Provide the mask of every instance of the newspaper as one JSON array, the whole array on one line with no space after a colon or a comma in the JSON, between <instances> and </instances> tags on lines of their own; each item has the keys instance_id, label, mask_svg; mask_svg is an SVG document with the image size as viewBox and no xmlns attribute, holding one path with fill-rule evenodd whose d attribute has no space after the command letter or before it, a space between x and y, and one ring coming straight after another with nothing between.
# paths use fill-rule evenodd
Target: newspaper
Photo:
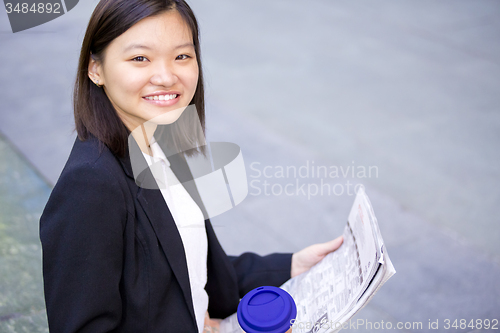
<instances>
[{"instance_id":1,"label":"newspaper","mask_svg":"<svg viewBox=\"0 0 500 333\"><path fill-rule=\"evenodd\" d=\"M281 288L287 291L293 298L297 307L297 317L293 324L293 333L327 333L338 332L359 310L365 306L378 290L395 272L386 250L371 204L364 190L360 188L353 204L343 233L344 241L340 248L329 254L321 261L306 272L287 281ZM220 333L238 333L243 332L237 322L236 313L221 322Z\"/></svg>"}]
</instances>

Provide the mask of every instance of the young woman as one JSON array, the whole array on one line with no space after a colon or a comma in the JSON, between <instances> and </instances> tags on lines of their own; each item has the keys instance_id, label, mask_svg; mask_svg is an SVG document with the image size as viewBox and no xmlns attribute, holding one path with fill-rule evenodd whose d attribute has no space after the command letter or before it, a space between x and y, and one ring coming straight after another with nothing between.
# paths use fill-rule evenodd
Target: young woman
<instances>
[{"instance_id":1,"label":"young woman","mask_svg":"<svg viewBox=\"0 0 500 333\"><path fill-rule=\"evenodd\" d=\"M164 166L182 182L182 172L189 169L181 157L178 162L185 170L170 168L162 147L155 144L156 126L149 121L165 115L180 113L188 106L194 106L201 126L204 130L204 94L197 21L189 6L183 0L101 0L92 14L82 45L74 93L74 112L78 136L63 172L54 188L40 220L40 234L43 250L43 276L49 328L53 332L202 332L207 314L212 318L224 318L235 312L240 298L253 288L263 285L279 286L288 279L309 269L327 254L340 246L342 239L314 245L296 253L277 253L266 256L245 253L237 257L227 256L221 247L210 223L195 199L197 189L144 188L134 175L130 151L139 148L146 160L149 155L163 156ZM142 126L142 135L128 136Z\"/></svg>"}]
</instances>

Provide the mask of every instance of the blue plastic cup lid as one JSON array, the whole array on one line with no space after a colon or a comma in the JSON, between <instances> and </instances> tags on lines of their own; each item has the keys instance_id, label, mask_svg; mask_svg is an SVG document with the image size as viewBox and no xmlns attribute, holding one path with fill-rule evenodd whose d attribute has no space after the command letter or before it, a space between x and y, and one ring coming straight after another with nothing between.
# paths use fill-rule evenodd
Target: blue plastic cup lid
<instances>
[{"instance_id":1,"label":"blue plastic cup lid","mask_svg":"<svg viewBox=\"0 0 500 333\"><path fill-rule=\"evenodd\" d=\"M263 286L252 290L245 295L238 305L237 314L238 321L242 329L247 333L259 333L263 332L270 333L284 333L292 327L291 320L295 319L297 312L295 303L292 297L285 291L277 287L269 286Z\"/></svg>"}]
</instances>

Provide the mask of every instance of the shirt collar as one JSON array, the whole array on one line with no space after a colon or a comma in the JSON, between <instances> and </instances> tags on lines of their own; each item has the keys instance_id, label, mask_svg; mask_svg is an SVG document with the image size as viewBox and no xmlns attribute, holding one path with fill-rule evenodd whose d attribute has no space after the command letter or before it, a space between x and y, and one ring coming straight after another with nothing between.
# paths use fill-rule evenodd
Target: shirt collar
<instances>
[{"instance_id":1,"label":"shirt collar","mask_svg":"<svg viewBox=\"0 0 500 333\"><path fill-rule=\"evenodd\" d=\"M170 162L169 162L160 146L153 137L151 142L150 145L151 151L153 154L153 156L151 156L143 152L142 152L149 166L150 166L154 163L160 161L164 161L166 165L166 166L170 166Z\"/></svg>"}]
</instances>

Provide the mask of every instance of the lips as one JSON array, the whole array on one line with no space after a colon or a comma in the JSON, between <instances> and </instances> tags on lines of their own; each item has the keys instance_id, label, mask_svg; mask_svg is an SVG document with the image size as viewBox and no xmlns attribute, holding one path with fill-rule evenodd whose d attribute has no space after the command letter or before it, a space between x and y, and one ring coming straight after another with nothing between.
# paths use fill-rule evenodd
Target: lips
<instances>
[{"instance_id":1,"label":"lips","mask_svg":"<svg viewBox=\"0 0 500 333\"><path fill-rule=\"evenodd\" d=\"M150 97L158 96L173 95L180 95L180 92L176 91L156 91L156 92L143 96L143 98Z\"/></svg>"},{"instance_id":2,"label":"lips","mask_svg":"<svg viewBox=\"0 0 500 333\"><path fill-rule=\"evenodd\" d=\"M144 101L148 103L156 106L165 107L171 106L175 104L179 101L181 95L177 92L161 92L159 93L155 93L142 97Z\"/></svg>"},{"instance_id":3,"label":"lips","mask_svg":"<svg viewBox=\"0 0 500 333\"><path fill-rule=\"evenodd\" d=\"M157 95L145 97L143 98L150 100L169 100L174 99L179 95L175 94L167 94L165 95Z\"/></svg>"}]
</instances>

